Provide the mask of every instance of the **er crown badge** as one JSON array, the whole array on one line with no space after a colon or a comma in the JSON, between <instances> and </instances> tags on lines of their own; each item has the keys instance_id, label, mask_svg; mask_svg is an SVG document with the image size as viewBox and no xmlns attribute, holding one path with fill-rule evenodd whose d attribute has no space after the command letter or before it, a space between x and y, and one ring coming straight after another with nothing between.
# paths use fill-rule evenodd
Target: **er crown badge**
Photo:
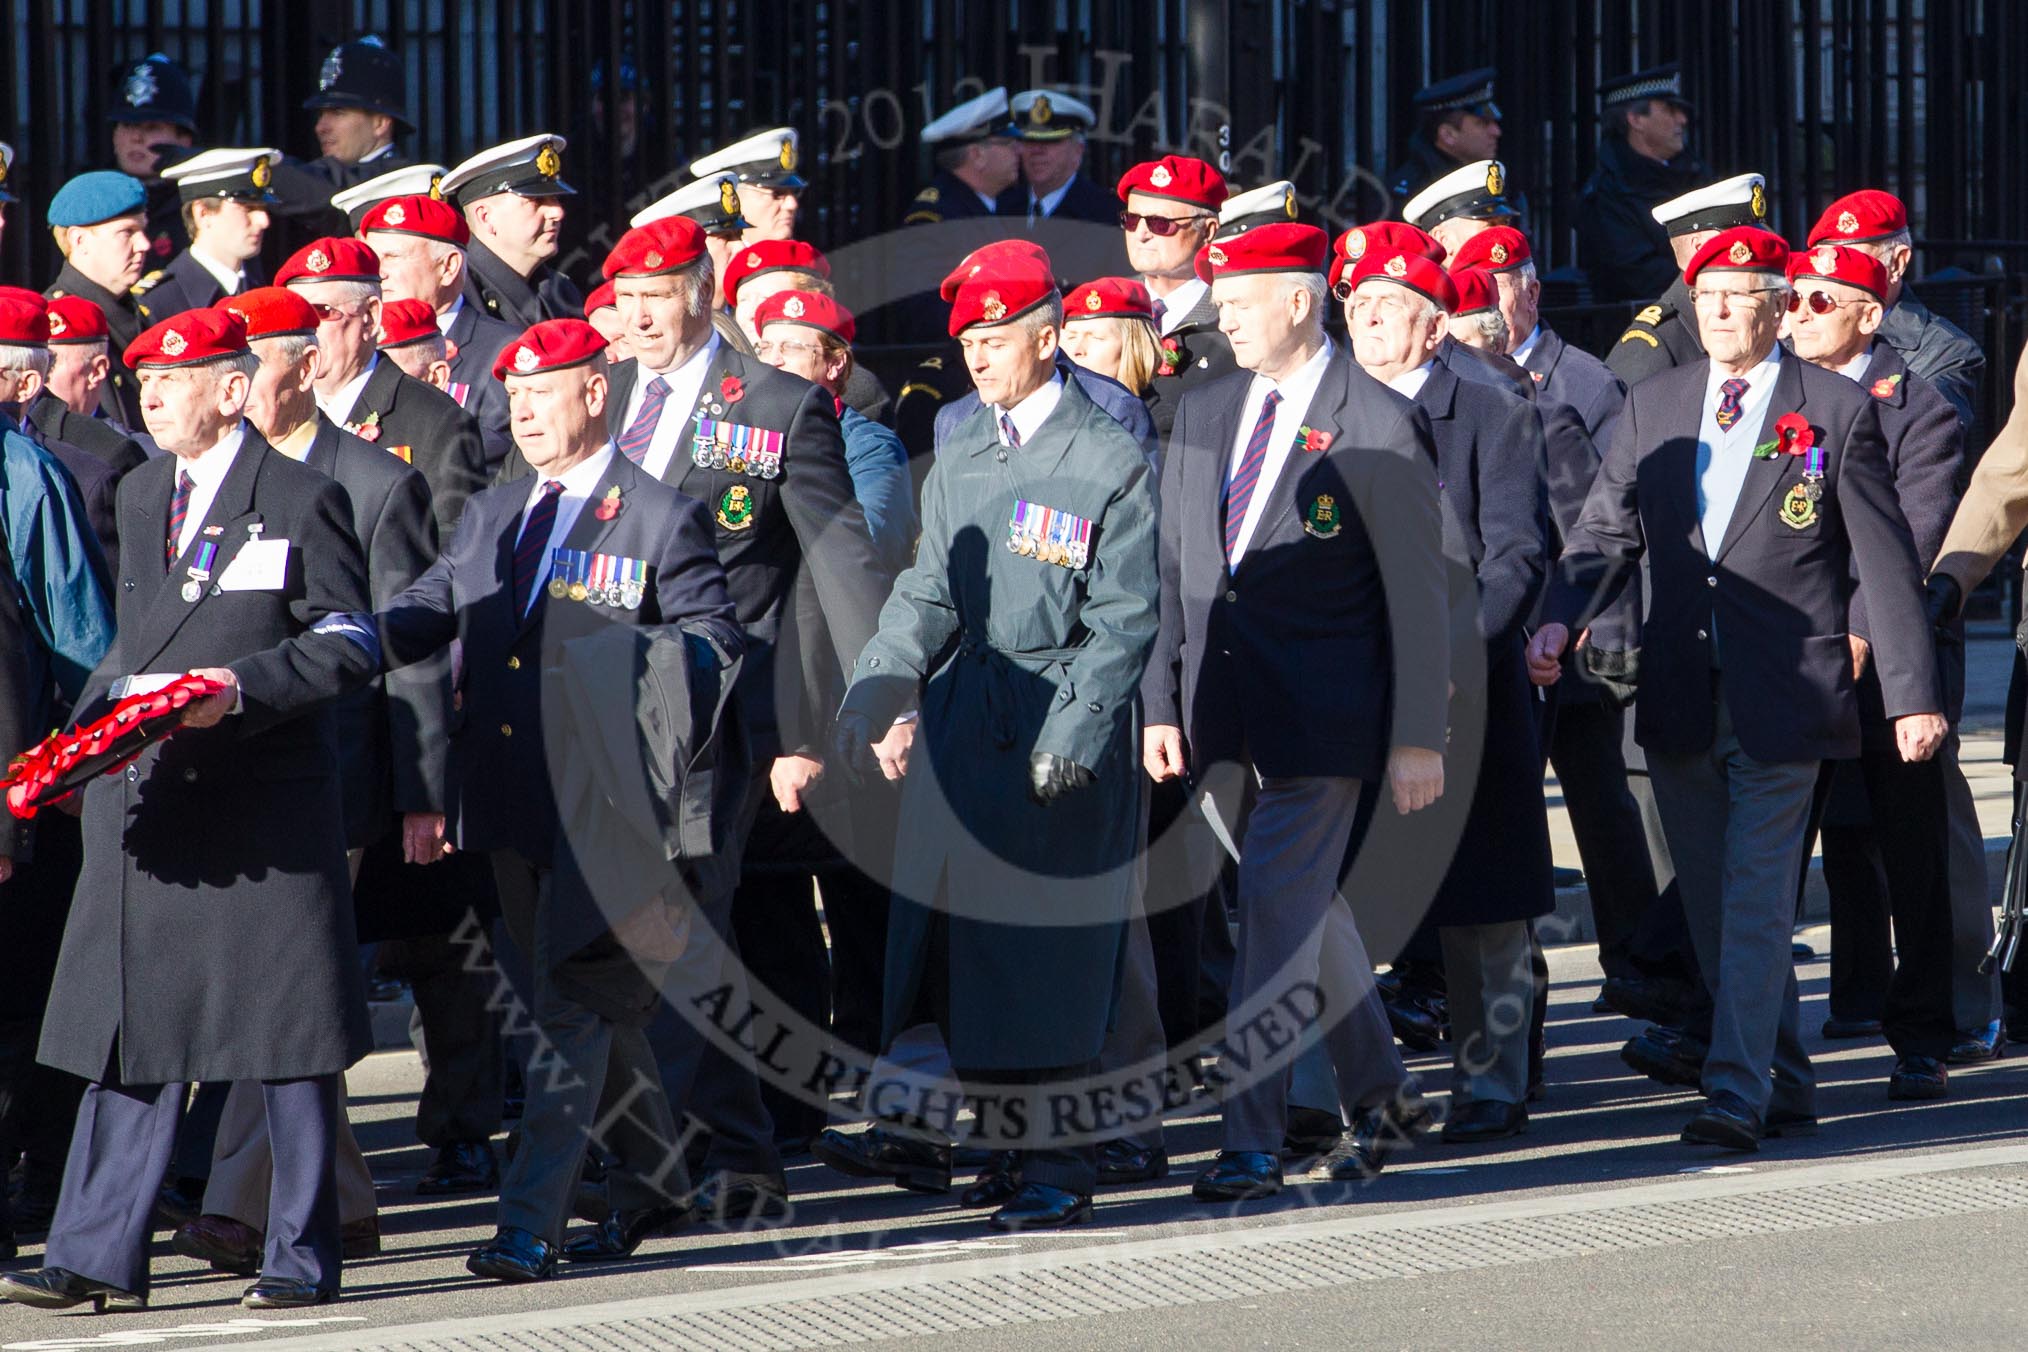
<instances>
[{"instance_id":1,"label":"er crown badge","mask_svg":"<svg viewBox=\"0 0 2028 1352\"><path fill-rule=\"evenodd\" d=\"M1314 538L1327 539L1335 537L1342 529L1342 521L1333 494L1320 494L1304 509L1303 530Z\"/></svg>"},{"instance_id":2,"label":"er crown badge","mask_svg":"<svg viewBox=\"0 0 2028 1352\"><path fill-rule=\"evenodd\" d=\"M1729 261L1735 264L1743 265L1751 261L1752 251L1749 245L1743 241L1733 243L1728 253Z\"/></svg>"},{"instance_id":3,"label":"er crown badge","mask_svg":"<svg viewBox=\"0 0 2028 1352\"><path fill-rule=\"evenodd\" d=\"M1811 497L1805 484L1797 483L1791 487L1785 496L1779 512L1779 520L1792 529L1801 530L1815 523L1817 519L1817 504Z\"/></svg>"}]
</instances>

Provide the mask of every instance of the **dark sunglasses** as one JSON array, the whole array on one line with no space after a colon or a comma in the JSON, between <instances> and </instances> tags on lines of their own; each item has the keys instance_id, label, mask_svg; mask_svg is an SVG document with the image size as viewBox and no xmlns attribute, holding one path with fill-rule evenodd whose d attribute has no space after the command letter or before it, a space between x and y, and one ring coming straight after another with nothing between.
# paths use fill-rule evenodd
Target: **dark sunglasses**
<instances>
[{"instance_id":1,"label":"dark sunglasses","mask_svg":"<svg viewBox=\"0 0 2028 1352\"><path fill-rule=\"evenodd\" d=\"M1813 291L1805 295L1801 292L1791 291L1786 302L1786 309L1791 313L1797 312L1806 302L1813 315L1826 315L1846 305L1856 305L1864 302L1858 300L1842 301L1835 300L1827 293L1820 291Z\"/></svg>"},{"instance_id":2,"label":"dark sunglasses","mask_svg":"<svg viewBox=\"0 0 2028 1352\"><path fill-rule=\"evenodd\" d=\"M1211 218L1201 215L1170 217L1123 212L1118 216L1122 232L1132 233L1144 222L1151 234L1160 237L1169 237L1183 227Z\"/></svg>"}]
</instances>

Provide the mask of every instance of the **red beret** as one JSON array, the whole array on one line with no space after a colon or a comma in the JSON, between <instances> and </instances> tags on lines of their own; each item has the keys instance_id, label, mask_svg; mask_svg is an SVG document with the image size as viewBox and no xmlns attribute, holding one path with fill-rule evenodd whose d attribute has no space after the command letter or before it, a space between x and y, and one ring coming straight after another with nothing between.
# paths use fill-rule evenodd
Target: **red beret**
<instances>
[{"instance_id":1,"label":"red beret","mask_svg":"<svg viewBox=\"0 0 2028 1352\"><path fill-rule=\"evenodd\" d=\"M67 295L47 301L49 342L53 344L107 341L110 337L109 326L103 311L95 302L75 295Z\"/></svg>"},{"instance_id":2,"label":"red beret","mask_svg":"<svg viewBox=\"0 0 2028 1352\"><path fill-rule=\"evenodd\" d=\"M1379 278L1422 294L1447 313L1456 313L1459 303L1459 291L1452 278L1437 263L1418 253L1369 251L1352 267L1348 278L1355 289L1369 278Z\"/></svg>"},{"instance_id":3,"label":"red beret","mask_svg":"<svg viewBox=\"0 0 2028 1352\"><path fill-rule=\"evenodd\" d=\"M510 375L527 375L563 369L589 362L607 346L607 341L589 324L582 319L560 318L538 322L502 348L493 366L494 378L503 380Z\"/></svg>"},{"instance_id":4,"label":"red beret","mask_svg":"<svg viewBox=\"0 0 2028 1352\"><path fill-rule=\"evenodd\" d=\"M1152 299L1144 284L1137 279L1121 277L1104 277L1074 288L1065 299L1066 321L1111 317L1134 317L1153 321Z\"/></svg>"},{"instance_id":5,"label":"red beret","mask_svg":"<svg viewBox=\"0 0 2028 1352\"><path fill-rule=\"evenodd\" d=\"M813 293L790 290L773 294L761 302L755 311L754 321L757 332L775 321L800 324L826 332L847 345L852 343L856 330L855 320L851 312L831 298Z\"/></svg>"},{"instance_id":6,"label":"red beret","mask_svg":"<svg viewBox=\"0 0 2028 1352\"><path fill-rule=\"evenodd\" d=\"M588 319L597 310L605 308L617 308L616 287L610 282L604 282L586 297L583 309L583 316Z\"/></svg>"},{"instance_id":7,"label":"red beret","mask_svg":"<svg viewBox=\"0 0 2028 1352\"><path fill-rule=\"evenodd\" d=\"M1454 273L1461 269L1477 268L1492 272L1511 270L1531 261L1532 253L1525 234L1510 226L1493 226L1467 238L1448 262L1448 267Z\"/></svg>"},{"instance_id":8,"label":"red beret","mask_svg":"<svg viewBox=\"0 0 2028 1352\"><path fill-rule=\"evenodd\" d=\"M1808 250L1790 253L1786 274L1791 283L1802 277L1829 280L1858 288L1884 301L1889 279L1885 266L1872 256L1854 248L1824 243Z\"/></svg>"},{"instance_id":9,"label":"red beret","mask_svg":"<svg viewBox=\"0 0 2028 1352\"><path fill-rule=\"evenodd\" d=\"M0 344L44 347L48 341L49 323L46 303L39 293L13 286L0 286Z\"/></svg>"},{"instance_id":10,"label":"red beret","mask_svg":"<svg viewBox=\"0 0 2028 1352\"><path fill-rule=\"evenodd\" d=\"M124 351L123 360L129 368L189 366L227 358L247 351L246 323L237 315L221 309L207 307L184 311L163 320L143 331Z\"/></svg>"},{"instance_id":11,"label":"red beret","mask_svg":"<svg viewBox=\"0 0 2028 1352\"><path fill-rule=\"evenodd\" d=\"M1781 236L1756 226L1738 226L1719 232L1701 246L1684 269L1683 276L1686 285L1694 286L1697 277L1704 269L1725 270L1762 270L1784 274L1789 254L1788 246Z\"/></svg>"},{"instance_id":12,"label":"red beret","mask_svg":"<svg viewBox=\"0 0 2028 1352\"><path fill-rule=\"evenodd\" d=\"M388 199L370 208L363 217L357 233L361 235L378 231L413 235L449 243L462 247L469 243L469 229L461 213L444 201L424 195L411 195Z\"/></svg>"},{"instance_id":13,"label":"red beret","mask_svg":"<svg viewBox=\"0 0 2028 1352\"><path fill-rule=\"evenodd\" d=\"M1328 236L1319 227L1295 222L1276 222L1259 225L1236 236L1214 241L1198 252L1195 262L1195 275L1208 283L1216 277L1276 272L1322 272L1329 246Z\"/></svg>"},{"instance_id":14,"label":"red beret","mask_svg":"<svg viewBox=\"0 0 2028 1352\"><path fill-rule=\"evenodd\" d=\"M1354 227L1341 234L1333 244L1333 260L1326 280L1335 289L1356 264L1370 253L1413 253L1441 265L1448 256L1446 246L1421 229L1400 221L1382 220Z\"/></svg>"},{"instance_id":15,"label":"red beret","mask_svg":"<svg viewBox=\"0 0 2028 1352\"><path fill-rule=\"evenodd\" d=\"M248 340L290 335L314 335L319 323L316 309L297 293L279 285L252 289L219 302L213 307L237 316L244 324Z\"/></svg>"},{"instance_id":16,"label":"red beret","mask_svg":"<svg viewBox=\"0 0 2028 1352\"><path fill-rule=\"evenodd\" d=\"M1897 196L1878 189L1863 189L1832 201L1809 232L1807 243L1812 247L1826 241L1836 244L1879 241L1908 229L1908 218L1905 206Z\"/></svg>"},{"instance_id":17,"label":"red beret","mask_svg":"<svg viewBox=\"0 0 2028 1352\"><path fill-rule=\"evenodd\" d=\"M274 278L275 285L288 285L295 282L360 281L378 284L380 276L378 255L367 245L357 238L324 237L313 241L290 256Z\"/></svg>"},{"instance_id":18,"label":"red beret","mask_svg":"<svg viewBox=\"0 0 2028 1352\"><path fill-rule=\"evenodd\" d=\"M692 264L705 253L705 234L695 220L681 215L663 218L628 230L609 253L602 266L602 275L609 280L622 276L645 277L671 272Z\"/></svg>"},{"instance_id":19,"label":"red beret","mask_svg":"<svg viewBox=\"0 0 2028 1352\"><path fill-rule=\"evenodd\" d=\"M1215 213L1227 198L1229 190L1224 178L1214 166L1201 159L1170 155L1157 160L1134 165L1118 182L1117 195L1124 202L1132 192L1184 203Z\"/></svg>"},{"instance_id":20,"label":"red beret","mask_svg":"<svg viewBox=\"0 0 2028 1352\"><path fill-rule=\"evenodd\" d=\"M736 304L737 289L747 278L768 272L790 270L828 278L831 271L828 261L820 251L803 241L770 239L756 242L739 250L728 262L725 269L724 292L728 302Z\"/></svg>"},{"instance_id":21,"label":"red beret","mask_svg":"<svg viewBox=\"0 0 2028 1352\"><path fill-rule=\"evenodd\" d=\"M426 302L410 299L382 303L381 313L381 336L378 346L383 349L404 345L442 335L434 308Z\"/></svg>"},{"instance_id":22,"label":"red beret","mask_svg":"<svg viewBox=\"0 0 2028 1352\"><path fill-rule=\"evenodd\" d=\"M1054 272L1044 249L1027 240L1006 240L983 246L967 256L943 282L939 294L953 306L947 330L954 338L973 325L1002 325L1057 295Z\"/></svg>"},{"instance_id":23,"label":"red beret","mask_svg":"<svg viewBox=\"0 0 2028 1352\"><path fill-rule=\"evenodd\" d=\"M1491 273L1481 268L1473 267L1452 268L1449 274L1456 293L1457 304L1449 313L1463 315L1498 308L1498 289Z\"/></svg>"}]
</instances>

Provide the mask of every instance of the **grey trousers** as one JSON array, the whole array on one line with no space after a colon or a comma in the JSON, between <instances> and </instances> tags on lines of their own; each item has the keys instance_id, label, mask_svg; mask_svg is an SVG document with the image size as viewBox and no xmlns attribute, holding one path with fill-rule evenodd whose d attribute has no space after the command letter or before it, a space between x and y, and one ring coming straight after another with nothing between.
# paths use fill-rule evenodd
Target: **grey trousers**
<instances>
[{"instance_id":1,"label":"grey trousers","mask_svg":"<svg viewBox=\"0 0 2028 1352\"><path fill-rule=\"evenodd\" d=\"M1815 1077L1799 1034L1798 992L1791 952L1796 895L1819 761L1767 763L1745 754L1735 733L1721 676L1715 698L1715 736L1709 749L1689 755L1648 754L1650 770L1694 948L1715 1009L1702 1086L1708 1095L1731 1091L1763 1115L1773 1108L1814 1115Z\"/></svg>"},{"instance_id":2,"label":"grey trousers","mask_svg":"<svg viewBox=\"0 0 2028 1352\"><path fill-rule=\"evenodd\" d=\"M1516 1104L1525 1101L1530 1055L1531 1017L1537 990L1528 921L1440 927L1452 1028L1453 1071L1451 1085L1454 1106L1470 1099Z\"/></svg>"},{"instance_id":3,"label":"grey trousers","mask_svg":"<svg viewBox=\"0 0 2028 1352\"><path fill-rule=\"evenodd\" d=\"M1321 1037L1300 1056L1292 1069L1288 1099L1289 1105L1337 1112L1345 1121L1364 1108L1377 1106L1397 1093L1408 1078L1373 978L1372 968L1349 906L1335 900L1325 915L1318 978L1333 1006L1345 1012L1326 1026Z\"/></svg>"},{"instance_id":4,"label":"grey trousers","mask_svg":"<svg viewBox=\"0 0 2028 1352\"><path fill-rule=\"evenodd\" d=\"M1240 857L1238 877L1239 933L1221 1071L1229 1080L1222 1117L1224 1150L1277 1153L1285 1136L1292 1069L1239 1071L1229 1048L1247 1024L1248 1012L1303 986L1319 984L1326 950L1331 951L1336 975L1365 973L1367 990L1340 1009L1325 1008L1320 1021L1326 1046L1337 1069L1340 1100L1369 1099L1385 1083L1390 1091L1407 1077L1383 1014L1373 1028L1378 1003L1371 986L1371 964L1348 909L1337 897L1337 888L1359 802L1360 784L1357 779L1318 777L1262 777L1251 809L1237 835ZM1254 1053L1266 1050L1255 1040Z\"/></svg>"},{"instance_id":5,"label":"grey trousers","mask_svg":"<svg viewBox=\"0 0 2028 1352\"><path fill-rule=\"evenodd\" d=\"M1954 731L1939 754L1944 760L1943 779L1949 835L1947 856L1953 947L1953 1001L1956 1027L1962 1032L1981 1030L2002 1015L2001 976L1997 968L1982 977L1977 971L1994 938L1993 903L1988 880L1985 843L1974 797L1959 762L1960 742Z\"/></svg>"},{"instance_id":6,"label":"grey trousers","mask_svg":"<svg viewBox=\"0 0 2028 1352\"><path fill-rule=\"evenodd\" d=\"M242 1080L230 1085L216 1131L210 1173L203 1200L203 1213L228 1217L259 1231L267 1230L273 1161L262 1083ZM378 1216L374 1182L345 1110L345 1083L339 1076L339 1110L336 1123L336 1185L341 1225Z\"/></svg>"}]
</instances>

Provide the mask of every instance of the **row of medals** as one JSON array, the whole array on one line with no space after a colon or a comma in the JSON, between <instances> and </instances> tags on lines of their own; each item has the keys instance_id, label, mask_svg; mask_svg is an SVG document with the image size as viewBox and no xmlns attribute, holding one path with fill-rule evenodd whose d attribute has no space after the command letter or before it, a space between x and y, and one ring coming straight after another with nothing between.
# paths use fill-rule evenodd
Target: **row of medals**
<instances>
[{"instance_id":1,"label":"row of medals","mask_svg":"<svg viewBox=\"0 0 2028 1352\"><path fill-rule=\"evenodd\" d=\"M1039 540L1036 536L1026 533L1011 533L1006 543L1009 551L1024 557L1035 558L1043 562L1075 569L1085 568L1088 561L1088 548L1084 543L1055 540Z\"/></svg>"},{"instance_id":2,"label":"row of medals","mask_svg":"<svg viewBox=\"0 0 2028 1352\"><path fill-rule=\"evenodd\" d=\"M548 594L553 598L632 609L640 606L645 594L641 584L633 582L613 584L595 589L582 581L566 583L562 578L552 578L547 585Z\"/></svg>"},{"instance_id":3,"label":"row of medals","mask_svg":"<svg viewBox=\"0 0 2028 1352\"><path fill-rule=\"evenodd\" d=\"M693 439L693 464L702 469L728 470L737 474L748 474L750 466L754 478L771 479L780 476L779 458L755 458L751 462L729 451L727 447L714 439L699 436Z\"/></svg>"}]
</instances>

